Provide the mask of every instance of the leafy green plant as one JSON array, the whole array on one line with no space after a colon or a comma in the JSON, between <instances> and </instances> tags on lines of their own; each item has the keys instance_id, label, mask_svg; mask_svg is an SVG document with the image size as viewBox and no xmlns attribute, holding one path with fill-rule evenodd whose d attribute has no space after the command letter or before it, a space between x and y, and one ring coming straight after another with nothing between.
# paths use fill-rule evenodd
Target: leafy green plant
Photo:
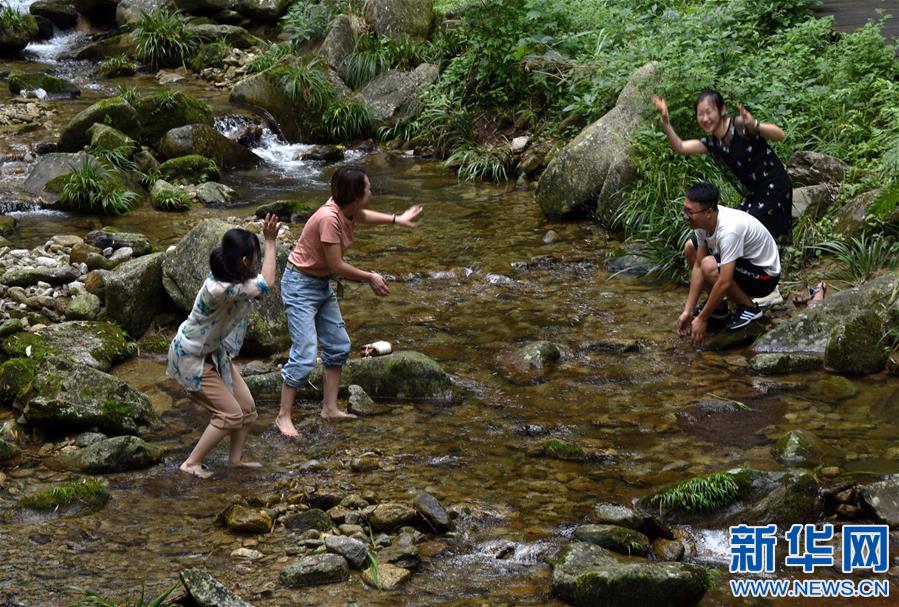
<instances>
[{"instance_id":1,"label":"leafy green plant","mask_svg":"<svg viewBox=\"0 0 899 607\"><path fill-rule=\"evenodd\" d=\"M295 49L300 49L308 42L321 39L326 35L332 21L341 11L338 3L327 1L303 0L297 0L288 10L286 14L282 17L283 31L288 34L290 46Z\"/></svg>"},{"instance_id":2,"label":"leafy green plant","mask_svg":"<svg viewBox=\"0 0 899 607\"><path fill-rule=\"evenodd\" d=\"M178 104L180 98L179 96L179 92L171 90L162 89L153 93L153 98L157 101L160 108L166 110L174 109Z\"/></svg>"},{"instance_id":3,"label":"leafy green plant","mask_svg":"<svg viewBox=\"0 0 899 607\"><path fill-rule=\"evenodd\" d=\"M364 102L348 98L332 103L326 107L323 117L323 126L328 136L333 139L343 141L362 138L368 136L372 130L372 120L368 107Z\"/></svg>"},{"instance_id":4,"label":"leafy green plant","mask_svg":"<svg viewBox=\"0 0 899 607\"><path fill-rule=\"evenodd\" d=\"M466 181L486 180L497 182L507 181L510 176L511 155L507 146L476 146L456 150L444 163L448 167L455 167L459 178Z\"/></svg>"},{"instance_id":5,"label":"leafy green plant","mask_svg":"<svg viewBox=\"0 0 899 607\"><path fill-rule=\"evenodd\" d=\"M116 89L116 94L124 100L130 105L134 106L140 97L140 92L136 86L119 85Z\"/></svg>"},{"instance_id":6,"label":"leafy green plant","mask_svg":"<svg viewBox=\"0 0 899 607\"><path fill-rule=\"evenodd\" d=\"M90 504L100 500L105 501L108 497L108 486L104 480L91 478L85 478L78 481L74 481L55 486L47 490L24 496L20 502L22 506L38 510L52 510L78 503Z\"/></svg>"},{"instance_id":7,"label":"leafy green plant","mask_svg":"<svg viewBox=\"0 0 899 607\"><path fill-rule=\"evenodd\" d=\"M739 487L728 472L720 472L704 476L692 478L650 498L650 504L659 506L660 510L671 509L679 509L689 511L706 511L721 508L735 502L739 496Z\"/></svg>"},{"instance_id":8,"label":"leafy green plant","mask_svg":"<svg viewBox=\"0 0 899 607\"><path fill-rule=\"evenodd\" d=\"M358 37L354 50L344 61L341 67L341 75L348 86L353 89L357 89L379 74L390 68L391 58L388 45L382 42L383 38L378 38L375 34L371 33Z\"/></svg>"},{"instance_id":9,"label":"leafy green plant","mask_svg":"<svg viewBox=\"0 0 899 607\"><path fill-rule=\"evenodd\" d=\"M366 556L369 567L369 571L375 586L378 590L381 590L380 575L379 564L373 552L375 546L371 528L368 526L369 542L369 547Z\"/></svg>"},{"instance_id":10,"label":"leafy green plant","mask_svg":"<svg viewBox=\"0 0 899 607\"><path fill-rule=\"evenodd\" d=\"M110 58L102 62L99 69L101 74L109 78L121 76L133 75L136 71L137 67L128 54L122 54Z\"/></svg>"},{"instance_id":11,"label":"leafy green plant","mask_svg":"<svg viewBox=\"0 0 899 607\"><path fill-rule=\"evenodd\" d=\"M436 157L444 157L447 151L471 146L472 135L474 130L474 120L471 112L454 93L444 93L433 89L422 95L422 109L417 117L412 121L397 125L390 129L382 129L380 135L382 139L395 138L420 146L433 146Z\"/></svg>"},{"instance_id":12,"label":"leafy green plant","mask_svg":"<svg viewBox=\"0 0 899 607\"><path fill-rule=\"evenodd\" d=\"M181 585L177 584L171 588L152 599L146 600L144 589L142 589L140 597L136 599L112 600L106 599L98 594L91 592L86 592L84 596L78 603L79 607L176 607L180 603L173 601L167 601L168 597Z\"/></svg>"},{"instance_id":13,"label":"leafy green plant","mask_svg":"<svg viewBox=\"0 0 899 607\"><path fill-rule=\"evenodd\" d=\"M314 58L285 68L280 80L282 88L287 96L295 103L303 103L312 111L322 110L334 97L334 87L328 78L323 65L318 59Z\"/></svg>"},{"instance_id":14,"label":"leafy green plant","mask_svg":"<svg viewBox=\"0 0 899 607\"><path fill-rule=\"evenodd\" d=\"M16 8L4 3L0 8L0 29L7 31L11 31L20 30L26 27L31 23L34 23L34 17L26 12L24 13L19 12Z\"/></svg>"},{"instance_id":15,"label":"leafy green plant","mask_svg":"<svg viewBox=\"0 0 899 607\"><path fill-rule=\"evenodd\" d=\"M179 11L162 8L158 8L150 11L141 11L142 18L132 32L137 42L135 52L139 58L154 67L172 67L184 64L199 44L199 38L188 26L183 14Z\"/></svg>"},{"instance_id":16,"label":"leafy green plant","mask_svg":"<svg viewBox=\"0 0 899 607\"><path fill-rule=\"evenodd\" d=\"M111 177L109 168L99 161L86 155L65 179L60 200L67 208L77 211L110 215L117 215L130 211L134 206L137 196L134 192L120 189Z\"/></svg>"},{"instance_id":17,"label":"leafy green plant","mask_svg":"<svg viewBox=\"0 0 899 607\"><path fill-rule=\"evenodd\" d=\"M171 212L181 212L189 210L192 205L189 195L178 187L173 187L162 190L154 198L154 207L160 211Z\"/></svg>"},{"instance_id":18,"label":"leafy green plant","mask_svg":"<svg viewBox=\"0 0 899 607\"><path fill-rule=\"evenodd\" d=\"M189 62L191 70L197 74L208 68L220 68L224 66L224 61L230 53L233 47L223 38L216 39L216 41L200 46Z\"/></svg>"},{"instance_id":19,"label":"leafy green plant","mask_svg":"<svg viewBox=\"0 0 899 607\"><path fill-rule=\"evenodd\" d=\"M103 160L120 169L127 171L138 171L137 164L130 158L134 150L133 146L125 144L111 148L106 148L99 145L91 145L88 151L92 155Z\"/></svg>"},{"instance_id":20,"label":"leafy green plant","mask_svg":"<svg viewBox=\"0 0 899 607\"><path fill-rule=\"evenodd\" d=\"M286 45L268 42L266 47L251 61L247 64L247 68L250 73L256 73L264 71L279 63L282 59L291 55L291 51Z\"/></svg>"},{"instance_id":21,"label":"leafy green plant","mask_svg":"<svg viewBox=\"0 0 899 607\"><path fill-rule=\"evenodd\" d=\"M816 245L816 249L832 256L842 263L844 270L835 277L854 284L865 281L880 270L893 268L899 265L899 244L886 237L863 233L858 237L854 237L846 241L832 240Z\"/></svg>"}]
</instances>

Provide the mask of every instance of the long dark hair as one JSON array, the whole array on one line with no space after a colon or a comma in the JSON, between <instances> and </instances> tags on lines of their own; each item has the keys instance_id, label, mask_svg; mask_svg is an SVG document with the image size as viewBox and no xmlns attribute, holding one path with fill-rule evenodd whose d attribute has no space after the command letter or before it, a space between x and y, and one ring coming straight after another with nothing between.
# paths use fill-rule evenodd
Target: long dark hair
<instances>
[{"instance_id":1,"label":"long dark hair","mask_svg":"<svg viewBox=\"0 0 899 607\"><path fill-rule=\"evenodd\" d=\"M364 169L360 167L352 165L347 165L338 168L332 176L331 181L331 196L338 206L342 207L350 204L365 195L365 180L367 175Z\"/></svg>"},{"instance_id":2,"label":"long dark hair","mask_svg":"<svg viewBox=\"0 0 899 607\"><path fill-rule=\"evenodd\" d=\"M209 262L211 271L215 279L224 282L239 283L253 278L258 274L257 267L261 254L260 244L257 236L246 230L239 228L235 228L227 231L222 238L221 242L210 254ZM243 268L241 261L245 257L254 262Z\"/></svg>"},{"instance_id":3,"label":"long dark hair","mask_svg":"<svg viewBox=\"0 0 899 607\"><path fill-rule=\"evenodd\" d=\"M707 89L700 92L694 104L694 116L697 112L699 103L708 98L712 100L720 113L724 109L725 103L723 97L720 92L712 89Z\"/></svg>"}]
</instances>

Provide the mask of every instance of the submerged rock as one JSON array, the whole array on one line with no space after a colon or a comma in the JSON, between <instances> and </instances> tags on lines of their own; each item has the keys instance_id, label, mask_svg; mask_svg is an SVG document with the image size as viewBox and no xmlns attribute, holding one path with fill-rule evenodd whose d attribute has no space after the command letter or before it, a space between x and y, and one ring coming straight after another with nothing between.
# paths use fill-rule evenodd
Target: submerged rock
<instances>
[{"instance_id":1,"label":"submerged rock","mask_svg":"<svg viewBox=\"0 0 899 607\"><path fill-rule=\"evenodd\" d=\"M858 493L877 518L894 528L899 526L899 475L893 475L881 481L867 485L858 486Z\"/></svg>"},{"instance_id":2,"label":"submerged rock","mask_svg":"<svg viewBox=\"0 0 899 607\"><path fill-rule=\"evenodd\" d=\"M83 448L74 455L65 458L66 465L83 472L96 473L104 473L143 469L151 467L162 461L163 450L157 446L151 445L136 436L120 436L97 441Z\"/></svg>"},{"instance_id":3,"label":"submerged rock","mask_svg":"<svg viewBox=\"0 0 899 607\"><path fill-rule=\"evenodd\" d=\"M286 528L296 532L301 532L313 529L320 531L330 531L333 525L329 516L323 511L316 508L288 515L282 520L283 524Z\"/></svg>"},{"instance_id":4,"label":"submerged rock","mask_svg":"<svg viewBox=\"0 0 899 607\"><path fill-rule=\"evenodd\" d=\"M581 542L574 542L562 548L552 560L552 590L557 596L578 606L613 605L617 607L679 607L696 605L704 595L709 583L709 577L704 568L698 565L678 563L662 563L616 557L613 553L601 547Z\"/></svg>"},{"instance_id":5,"label":"submerged rock","mask_svg":"<svg viewBox=\"0 0 899 607\"><path fill-rule=\"evenodd\" d=\"M204 571L197 569L185 569L178 574L187 593L196 603L200 607L254 607L231 592L213 577Z\"/></svg>"},{"instance_id":6,"label":"submerged rock","mask_svg":"<svg viewBox=\"0 0 899 607\"><path fill-rule=\"evenodd\" d=\"M66 483L60 483L24 496L18 504L22 507L33 510L47 512L51 511L57 514L66 516L83 514L101 509L108 501L110 496L108 484L103 480L92 478L83 479Z\"/></svg>"},{"instance_id":7,"label":"submerged rock","mask_svg":"<svg viewBox=\"0 0 899 607\"><path fill-rule=\"evenodd\" d=\"M650 542L647 536L633 529L614 525L602 524L589 524L576 527L574 534L575 539L593 544L629 556L647 556L650 551Z\"/></svg>"},{"instance_id":8,"label":"submerged rock","mask_svg":"<svg viewBox=\"0 0 899 607\"><path fill-rule=\"evenodd\" d=\"M821 440L812 433L804 430L793 430L779 438L773 450L775 458L784 465L794 467L814 467L820 464L825 451L825 447Z\"/></svg>"},{"instance_id":9,"label":"submerged rock","mask_svg":"<svg viewBox=\"0 0 899 607\"><path fill-rule=\"evenodd\" d=\"M280 574L281 583L290 587L302 587L342 582L348 579L349 573L347 562L343 557L336 554L327 553L301 558L288 565Z\"/></svg>"},{"instance_id":10,"label":"submerged rock","mask_svg":"<svg viewBox=\"0 0 899 607\"><path fill-rule=\"evenodd\" d=\"M355 414L364 416L381 415L389 412L391 407L377 403L371 399L362 387L354 384L348 387L349 394L348 401L348 411Z\"/></svg>"}]
</instances>

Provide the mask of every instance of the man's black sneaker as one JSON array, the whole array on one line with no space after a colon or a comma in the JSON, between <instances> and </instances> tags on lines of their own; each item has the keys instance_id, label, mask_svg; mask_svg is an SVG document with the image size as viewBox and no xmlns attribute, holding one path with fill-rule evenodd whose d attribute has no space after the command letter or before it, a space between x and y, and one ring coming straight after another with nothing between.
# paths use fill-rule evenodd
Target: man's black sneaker
<instances>
[{"instance_id":1,"label":"man's black sneaker","mask_svg":"<svg viewBox=\"0 0 899 607\"><path fill-rule=\"evenodd\" d=\"M751 306L739 305L731 320L727 326L727 330L736 330L746 326L753 321L763 317L763 309L759 306Z\"/></svg>"},{"instance_id":2,"label":"man's black sneaker","mask_svg":"<svg viewBox=\"0 0 899 607\"><path fill-rule=\"evenodd\" d=\"M717 309L712 312L709 318L713 320L724 320L730 317L729 309L726 301L722 301L719 305ZM700 314L705 305L705 302L694 307L693 316L696 317Z\"/></svg>"}]
</instances>

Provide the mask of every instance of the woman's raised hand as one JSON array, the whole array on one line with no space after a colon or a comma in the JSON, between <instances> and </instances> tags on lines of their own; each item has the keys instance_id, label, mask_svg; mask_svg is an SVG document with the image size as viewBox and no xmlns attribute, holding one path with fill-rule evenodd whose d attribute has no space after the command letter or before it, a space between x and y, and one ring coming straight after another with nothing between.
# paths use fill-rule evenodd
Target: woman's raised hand
<instances>
[{"instance_id":1,"label":"woman's raised hand","mask_svg":"<svg viewBox=\"0 0 899 607\"><path fill-rule=\"evenodd\" d=\"M262 232L265 240L276 240L280 225L278 219L278 215L273 213L267 213L263 222Z\"/></svg>"},{"instance_id":2,"label":"woman's raised hand","mask_svg":"<svg viewBox=\"0 0 899 607\"><path fill-rule=\"evenodd\" d=\"M752 129L752 132L756 132L754 126L755 120L753 116L741 103L737 103L736 105L739 111L741 119L745 128Z\"/></svg>"},{"instance_id":3,"label":"woman's raised hand","mask_svg":"<svg viewBox=\"0 0 899 607\"><path fill-rule=\"evenodd\" d=\"M667 121L669 118L669 111L665 99L661 98L657 96L653 96L652 100L654 104L659 111L661 115L662 121Z\"/></svg>"},{"instance_id":4,"label":"woman's raised hand","mask_svg":"<svg viewBox=\"0 0 899 607\"><path fill-rule=\"evenodd\" d=\"M413 205L401 214L396 216L396 223L410 228L415 228L417 224L413 221L422 213L423 209L422 205Z\"/></svg>"}]
</instances>

